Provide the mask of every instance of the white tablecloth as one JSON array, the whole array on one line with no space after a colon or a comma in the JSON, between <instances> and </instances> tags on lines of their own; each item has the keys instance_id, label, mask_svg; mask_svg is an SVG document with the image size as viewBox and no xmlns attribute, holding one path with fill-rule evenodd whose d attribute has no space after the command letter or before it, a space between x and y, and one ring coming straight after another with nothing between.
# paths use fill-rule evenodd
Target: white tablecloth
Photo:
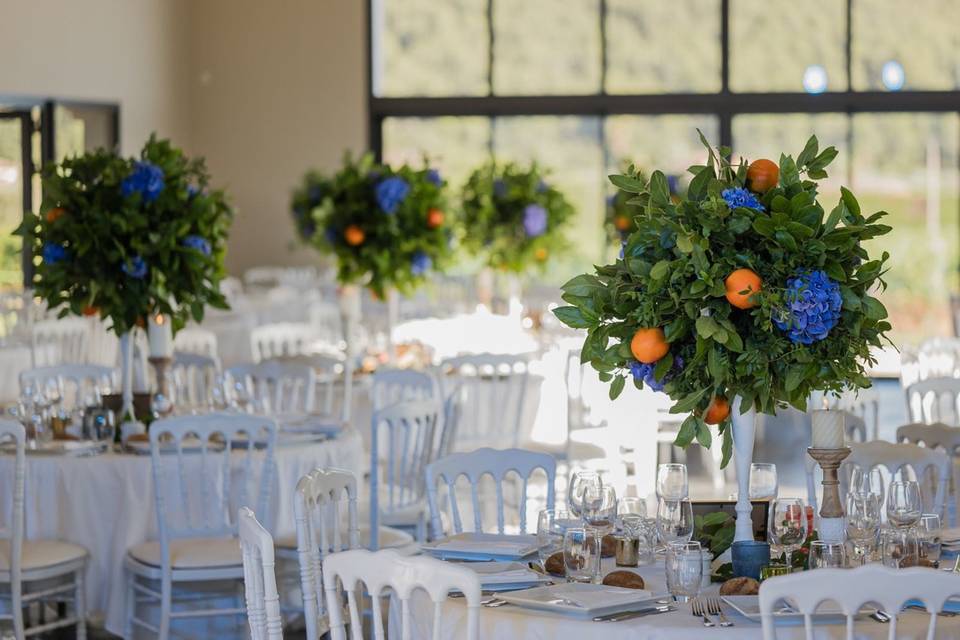
<instances>
[{"instance_id":1,"label":"white tablecloth","mask_svg":"<svg viewBox=\"0 0 960 640\"><path fill-rule=\"evenodd\" d=\"M28 456L26 480L26 533L28 538L57 538L84 546L91 553L85 582L88 611L105 613L106 629L119 635L123 631L125 587L123 560L129 547L157 537L150 456L109 453L94 457ZM275 536L295 535L293 498L296 482L303 475L316 466L335 466L360 473L365 461L360 434L352 429L331 440L294 446L278 446L276 450L277 493L273 505L272 530ZM12 470L11 457L0 457L0 487L6 486Z\"/></svg>"},{"instance_id":2,"label":"white tablecloth","mask_svg":"<svg viewBox=\"0 0 960 640\"><path fill-rule=\"evenodd\" d=\"M725 604L724 611L735 626L727 628L704 628L701 619L692 616L689 605L680 605L676 612L638 618L615 623L604 623L506 605L498 608L480 608L480 638L522 638L526 640L582 640L596 638L607 640L709 640L713 638L733 640L762 639L761 625L739 615ZM440 638L445 640L465 638L466 608L462 599L448 599L443 608ZM417 592L412 601L412 638L432 638L433 605L423 592ZM910 611L901 615L898 626L897 640L926 638L928 614ZM659 593L666 593L663 563L662 559L656 564L636 570L644 577L647 588ZM890 626L868 619L855 623L856 638L887 639ZM943 640L960 638L960 617L940 617L935 638ZM815 637L819 639L845 639L844 624L817 625ZM777 626L778 640L794 640L805 638L802 624L781 624ZM400 638L398 607L391 607L390 622L390 638ZM717 593L718 586L713 584L707 593ZM615 568L608 559L609 569Z\"/></svg>"}]
</instances>

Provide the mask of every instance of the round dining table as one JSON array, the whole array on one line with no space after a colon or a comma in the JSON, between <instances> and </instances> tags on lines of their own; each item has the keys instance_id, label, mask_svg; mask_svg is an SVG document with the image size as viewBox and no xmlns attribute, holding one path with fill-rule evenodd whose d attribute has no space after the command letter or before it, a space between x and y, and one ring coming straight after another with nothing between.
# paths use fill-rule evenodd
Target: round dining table
<instances>
[{"instance_id":1,"label":"round dining table","mask_svg":"<svg viewBox=\"0 0 960 640\"><path fill-rule=\"evenodd\" d=\"M95 617L103 616L106 630L122 636L125 619L125 597L124 559L129 547L158 538L151 456L109 451L98 455L89 456L28 454L26 464L25 499L25 531L27 539L59 539L83 546L90 553L85 585L88 611ZM271 520L265 523L277 538L295 536L294 493L298 479L315 467L337 467L352 471L360 477L366 461L360 434L356 429L348 428L332 438L304 443L299 440L289 445L279 438L275 451L275 476ZM5 483L12 477L12 456L0 456L0 487L11 486ZM0 491L0 506L9 508L10 491ZM237 452L231 455L238 467L243 461L243 455Z\"/></svg>"},{"instance_id":2,"label":"round dining table","mask_svg":"<svg viewBox=\"0 0 960 640\"><path fill-rule=\"evenodd\" d=\"M677 604L676 611L613 622L596 622L590 619L531 609L508 604L496 607L481 607L479 616L480 638L522 638L526 640L584 640L592 637L607 640L709 640L713 638L733 640L763 640L761 623L741 615L724 602L723 611L734 626L705 628L701 617L693 616L690 604ZM467 609L463 598L448 598L442 606L440 634L433 637L433 605L423 591L417 591L411 599L411 638L466 639ZM927 637L929 614L911 610L900 614L896 636L898 640L922 640ZM644 578L646 588L656 594L667 594L663 558L655 563L632 570ZM889 625L865 616L855 622L855 639L888 639ZM846 638L845 619L831 615L827 620L817 619L814 637L818 640ZM776 628L778 640L797 640L806 638L802 616L778 620ZM935 637L939 640L960 639L960 616L940 616ZM389 637L400 637L399 607L390 606ZM717 595L720 585L713 584L700 591L704 595ZM611 558L604 561L604 573L616 569Z\"/></svg>"}]
</instances>

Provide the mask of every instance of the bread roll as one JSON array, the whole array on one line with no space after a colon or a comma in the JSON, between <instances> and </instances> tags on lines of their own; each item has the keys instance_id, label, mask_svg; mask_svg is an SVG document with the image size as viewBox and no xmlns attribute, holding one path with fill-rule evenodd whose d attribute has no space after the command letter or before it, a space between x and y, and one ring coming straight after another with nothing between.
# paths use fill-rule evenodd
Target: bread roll
<instances>
[{"instance_id":1,"label":"bread roll","mask_svg":"<svg viewBox=\"0 0 960 640\"><path fill-rule=\"evenodd\" d=\"M639 575L631 571L623 570L615 570L606 575L603 580L603 585L634 589L645 589L645 584L643 578Z\"/></svg>"},{"instance_id":2,"label":"bread roll","mask_svg":"<svg viewBox=\"0 0 960 640\"><path fill-rule=\"evenodd\" d=\"M544 567L547 572L552 575L561 577L565 576L565 568L563 554L562 552L556 552L548 557Z\"/></svg>"},{"instance_id":3,"label":"bread roll","mask_svg":"<svg viewBox=\"0 0 960 640\"><path fill-rule=\"evenodd\" d=\"M603 558L608 558L616 556L616 536L609 534L602 537L601 548L601 554Z\"/></svg>"},{"instance_id":4,"label":"bread roll","mask_svg":"<svg viewBox=\"0 0 960 640\"><path fill-rule=\"evenodd\" d=\"M760 585L758 581L749 577L736 577L727 580L722 584L719 591L721 595L758 595Z\"/></svg>"}]
</instances>

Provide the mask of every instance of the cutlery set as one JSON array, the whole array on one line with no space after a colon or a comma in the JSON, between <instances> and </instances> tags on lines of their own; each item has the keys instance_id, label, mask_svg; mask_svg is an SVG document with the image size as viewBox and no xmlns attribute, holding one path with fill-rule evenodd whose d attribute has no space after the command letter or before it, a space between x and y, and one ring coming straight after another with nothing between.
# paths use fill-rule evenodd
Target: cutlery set
<instances>
[{"instance_id":1,"label":"cutlery set","mask_svg":"<svg viewBox=\"0 0 960 640\"><path fill-rule=\"evenodd\" d=\"M715 596L695 598L691 603L691 611L694 616L702 618L704 627L714 627L717 623L709 616L717 616L720 627L730 627L735 625L725 615L719 598Z\"/></svg>"}]
</instances>

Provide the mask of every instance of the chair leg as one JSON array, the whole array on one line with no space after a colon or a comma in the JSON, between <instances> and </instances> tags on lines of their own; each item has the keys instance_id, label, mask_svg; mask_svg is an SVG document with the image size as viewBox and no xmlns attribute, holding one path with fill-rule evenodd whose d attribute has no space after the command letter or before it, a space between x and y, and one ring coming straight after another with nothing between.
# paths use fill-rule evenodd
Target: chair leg
<instances>
[{"instance_id":1,"label":"chair leg","mask_svg":"<svg viewBox=\"0 0 960 640\"><path fill-rule=\"evenodd\" d=\"M77 620L76 627L76 636L77 640L86 640L87 635L86 620L85 585L85 566L77 570L75 577L75 586L74 607Z\"/></svg>"},{"instance_id":2,"label":"chair leg","mask_svg":"<svg viewBox=\"0 0 960 640\"><path fill-rule=\"evenodd\" d=\"M172 606L172 580L168 572L162 577L161 596L161 607L158 640L167 640L169 636Z\"/></svg>"},{"instance_id":3,"label":"chair leg","mask_svg":"<svg viewBox=\"0 0 960 640\"><path fill-rule=\"evenodd\" d=\"M125 619L124 638L131 640L134 635L134 627L133 620L136 614L136 592L134 588L135 580L135 576L131 571L126 571L126 584Z\"/></svg>"}]
</instances>

